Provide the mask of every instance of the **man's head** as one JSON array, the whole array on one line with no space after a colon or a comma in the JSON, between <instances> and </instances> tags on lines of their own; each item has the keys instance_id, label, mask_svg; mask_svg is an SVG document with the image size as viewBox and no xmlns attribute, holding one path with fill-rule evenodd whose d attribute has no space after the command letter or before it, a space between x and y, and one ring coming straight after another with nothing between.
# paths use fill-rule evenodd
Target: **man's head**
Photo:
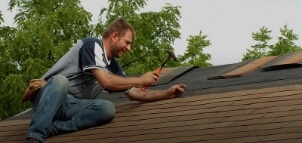
<instances>
[{"instance_id":1,"label":"man's head","mask_svg":"<svg viewBox=\"0 0 302 143\"><path fill-rule=\"evenodd\" d=\"M113 57L120 58L123 54L131 49L131 45L132 41L136 34L134 28L128 22L121 18L118 18L115 20L107 27L102 36L104 42L108 42L108 45L105 45L106 48L108 48L108 52L109 58Z\"/></svg>"}]
</instances>

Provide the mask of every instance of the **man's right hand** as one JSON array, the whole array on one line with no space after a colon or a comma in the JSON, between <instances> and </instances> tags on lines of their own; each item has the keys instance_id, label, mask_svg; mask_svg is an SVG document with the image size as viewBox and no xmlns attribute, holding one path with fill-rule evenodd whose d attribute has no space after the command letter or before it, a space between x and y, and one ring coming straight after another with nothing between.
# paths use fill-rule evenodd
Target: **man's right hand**
<instances>
[{"instance_id":1,"label":"man's right hand","mask_svg":"<svg viewBox=\"0 0 302 143\"><path fill-rule=\"evenodd\" d=\"M159 78L159 74L155 71L151 71L153 72L148 72L141 76L139 78L141 86L150 86L154 84L157 80Z\"/></svg>"}]
</instances>

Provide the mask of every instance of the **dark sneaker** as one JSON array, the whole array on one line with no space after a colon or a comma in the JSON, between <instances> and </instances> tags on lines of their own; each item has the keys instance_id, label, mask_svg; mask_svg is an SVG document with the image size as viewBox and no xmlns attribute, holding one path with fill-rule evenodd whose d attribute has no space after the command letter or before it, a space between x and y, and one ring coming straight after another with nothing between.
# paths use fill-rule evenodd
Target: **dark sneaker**
<instances>
[{"instance_id":1,"label":"dark sneaker","mask_svg":"<svg viewBox=\"0 0 302 143\"><path fill-rule=\"evenodd\" d=\"M50 133L49 132L49 137L56 136L54 135L59 135L59 131L53 126L51 126Z\"/></svg>"}]
</instances>

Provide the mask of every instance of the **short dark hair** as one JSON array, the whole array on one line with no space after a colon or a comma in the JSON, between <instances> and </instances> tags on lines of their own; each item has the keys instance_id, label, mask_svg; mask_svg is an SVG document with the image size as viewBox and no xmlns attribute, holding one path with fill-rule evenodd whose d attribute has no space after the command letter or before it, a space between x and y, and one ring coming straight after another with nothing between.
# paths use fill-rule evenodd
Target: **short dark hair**
<instances>
[{"instance_id":1,"label":"short dark hair","mask_svg":"<svg viewBox=\"0 0 302 143\"><path fill-rule=\"evenodd\" d=\"M134 28L133 29L132 25L122 18L118 18L116 19L110 24L108 26L105 30L102 36L103 39L108 38L110 34L114 33L112 32L116 32L120 35L118 36L121 37L125 35L128 30L129 30L133 33L132 34L134 38L136 34Z\"/></svg>"}]
</instances>

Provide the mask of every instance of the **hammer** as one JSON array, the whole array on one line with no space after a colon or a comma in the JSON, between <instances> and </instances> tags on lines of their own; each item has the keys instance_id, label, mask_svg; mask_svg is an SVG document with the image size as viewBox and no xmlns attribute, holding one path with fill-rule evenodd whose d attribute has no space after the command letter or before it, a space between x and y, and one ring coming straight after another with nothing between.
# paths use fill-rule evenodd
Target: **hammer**
<instances>
[{"instance_id":1,"label":"hammer","mask_svg":"<svg viewBox=\"0 0 302 143\"><path fill-rule=\"evenodd\" d=\"M160 73L163 68L165 65L170 59L171 58L173 58L176 62L177 60L177 59L175 55L172 51L166 50L165 50L168 54L168 56L165 61L161 64L162 65L155 70L157 71L155 72ZM144 86L141 88L144 92L148 87L147 86Z\"/></svg>"}]
</instances>

